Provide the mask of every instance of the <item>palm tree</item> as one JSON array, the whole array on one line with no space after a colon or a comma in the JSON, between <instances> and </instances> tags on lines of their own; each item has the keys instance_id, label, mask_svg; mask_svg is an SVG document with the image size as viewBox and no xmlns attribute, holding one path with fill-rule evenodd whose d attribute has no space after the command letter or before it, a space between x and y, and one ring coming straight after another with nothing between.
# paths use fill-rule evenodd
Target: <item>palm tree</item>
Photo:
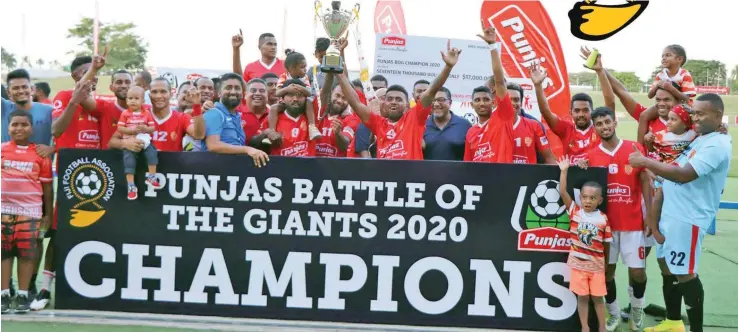
<instances>
[{"instance_id":1,"label":"palm tree","mask_svg":"<svg viewBox=\"0 0 738 332\"><path fill-rule=\"evenodd\" d=\"M39 58L36 62L37 66L40 68L42 68L44 66L45 62L42 58Z\"/></svg>"},{"instance_id":2,"label":"palm tree","mask_svg":"<svg viewBox=\"0 0 738 332\"><path fill-rule=\"evenodd\" d=\"M33 66L29 57L27 56L23 56L22 58L21 65L25 65L29 68L33 68Z\"/></svg>"},{"instance_id":3,"label":"palm tree","mask_svg":"<svg viewBox=\"0 0 738 332\"><path fill-rule=\"evenodd\" d=\"M2 59L2 65L7 68L5 69L11 70L15 68L17 64L17 60L14 54L8 52L5 48L1 48L1 53L0 55Z\"/></svg>"}]
</instances>

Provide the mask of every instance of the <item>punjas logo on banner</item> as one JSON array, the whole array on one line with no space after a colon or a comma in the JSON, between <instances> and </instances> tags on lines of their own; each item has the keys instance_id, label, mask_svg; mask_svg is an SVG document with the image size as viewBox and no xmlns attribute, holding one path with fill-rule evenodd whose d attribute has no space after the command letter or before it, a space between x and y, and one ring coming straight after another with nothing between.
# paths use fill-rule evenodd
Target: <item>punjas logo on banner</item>
<instances>
[{"instance_id":1,"label":"punjas logo on banner","mask_svg":"<svg viewBox=\"0 0 738 332\"><path fill-rule=\"evenodd\" d=\"M91 225L98 221L106 212L103 204L111 198L114 192L115 186L114 176L109 166L102 160L95 158L91 160L86 157L73 161L66 169L62 175L62 189L66 199L76 201L69 213L71 214L70 224L75 227L86 227Z\"/></svg>"},{"instance_id":2,"label":"punjas logo on banner","mask_svg":"<svg viewBox=\"0 0 738 332\"><path fill-rule=\"evenodd\" d=\"M522 186L519 191L511 219L511 225L518 233L518 250L528 251L569 252L571 244L569 232L570 222L567 212L567 207L563 205L559 192L559 182L554 180L543 180L529 191L529 186Z\"/></svg>"},{"instance_id":3,"label":"punjas logo on banner","mask_svg":"<svg viewBox=\"0 0 738 332\"><path fill-rule=\"evenodd\" d=\"M614 35L625 28L637 19L648 6L649 1L637 1L627 0L625 4L609 5L596 4L596 0L584 0L586 1L577 2L568 14L570 20L571 32L577 38L590 41L598 41L606 39Z\"/></svg>"}]
</instances>

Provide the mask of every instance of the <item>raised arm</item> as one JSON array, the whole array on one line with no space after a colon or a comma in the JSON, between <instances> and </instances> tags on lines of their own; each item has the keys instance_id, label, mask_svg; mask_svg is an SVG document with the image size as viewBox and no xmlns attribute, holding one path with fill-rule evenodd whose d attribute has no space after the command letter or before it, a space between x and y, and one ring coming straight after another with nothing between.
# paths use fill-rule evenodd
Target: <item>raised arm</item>
<instances>
[{"instance_id":1,"label":"raised arm","mask_svg":"<svg viewBox=\"0 0 738 332\"><path fill-rule=\"evenodd\" d=\"M332 92L332 88L334 81L334 74L332 73L326 73L324 82L320 92L320 99L321 105L329 105L329 103L331 99Z\"/></svg>"},{"instance_id":2,"label":"raised arm","mask_svg":"<svg viewBox=\"0 0 738 332\"><path fill-rule=\"evenodd\" d=\"M441 71L431 84L428 90L425 91L420 97L420 103L423 108L430 107L438 91L442 88L449 76L453 67L457 64L459 56L462 51L457 48L452 48L449 39L447 42L447 52L445 53L441 50L441 55L445 65Z\"/></svg>"},{"instance_id":3,"label":"raised arm","mask_svg":"<svg viewBox=\"0 0 738 332\"><path fill-rule=\"evenodd\" d=\"M640 115L638 113L638 102L629 93L625 87L622 82L621 82L610 73L606 70L603 70L614 93L618 98L623 105L625 109L633 118L638 119Z\"/></svg>"},{"instance_id":4,"label":"raised arm","mask_svg":"<svg viewBox=\"0 0 738 332\"><path fill-rule=\"evenodd\" d=\"M56 138L60 137L67 129L74 117L74 114L78 105L89 96L93 82L89 81L83 82L81 81L76 84L75 89L66 107L60 116L52 122L52 135Z\"/></svg>"},{"instance_id":5,"label":"raised arm","mask_svg":"<svg viewBox=\"0 0 738 332\"><path fill-rule=\"evenodd\" d=\"M567 184L568 170L570 166L570 160L568 156L563 156L558 163L560 170L559 190L560 196L567 209L571 208L571 205L573 201L572 197L569 194L567 190Z\"/></svg>"},{"instance_id":6,"label":"raised arm","mask_svg":"<svg viewBox=\"0 0 738 332\"><path fill-rule=\"evenodd\" d=\"M240 48L243 44L243 35L241 29L239 29L239 34L232 36L232 68L235 73L241 75L243 74L241 62Z\"/></svg>"},{"instance_id":7,"label":"raised arm","mask_svg":"<svg viewBox=\"0 0 738 332\"><path fill-rule=\"evenodd\" d=\"M600 53L596 59L594 64L591 68L584 65L585 68L593 70L597 74L600 84L602 88L602 92L604 99L605 106L606 106L615 111L615 98L612 87L610 83L605 69L602 64L602 57ZM584 47L580 47L580 57L585 60L589 58L592 52L588 48L583 46Z\"/></svg>"},{"instance_id":8,"label":"raised arm","mask_svg":"<svg viewBox=\"0 0 738 332\"><path fill-rule=\"evenodd\" d=\"M507 91L505 83L504 72L500 55L501 50L500 49L501 45L497 42L496 29L492 26L485 28L484 25L484 21L482 21L483 34L479 34L478 37L487 42L490 47L491 58L493 74L494 75L495 87L494 91L497 98L501 99L505 97Z\"/></svg>"},{"instance_id":9,"label":"raised arm","mask_svg":"<svg viewBox=\"0 0 738 332\"><path fill-rule=\"evenodd\" d=\"M547 72L538 65L537 64L530 67L530 76L535 88L536 93L536 97L541 115L550 128L555 128L559 120L559 119L551 110L543 87L543 83L547 78Z\"/></svg>"},{"instance_id":10,"label":"raised arm","mask_svg":"<svg viewBox=\"0 0 738 332\"><path fill-rule=\"evenodd\" d=\"M356 92L346 76L342 75L338 75L337 78L341 87L342 92L347 100L348 104L364 123L368 122L371 116L371 112L369 108L365 104L361 103Z\"/></svg>"}]
</instances>

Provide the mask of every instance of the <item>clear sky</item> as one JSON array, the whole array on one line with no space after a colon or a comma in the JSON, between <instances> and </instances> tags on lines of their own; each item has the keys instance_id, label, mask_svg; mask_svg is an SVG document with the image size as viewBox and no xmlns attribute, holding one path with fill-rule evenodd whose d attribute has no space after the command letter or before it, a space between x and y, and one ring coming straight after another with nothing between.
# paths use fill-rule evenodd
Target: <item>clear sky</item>
<instances>
[{"instance_id":1,"label":"clear sky","mask_svg":"<svg viewBox=\"0 0 738 332\"><path fill-rule=\"evenodd\" d=\"M262 32L273 32L284 46L295 49L307 55L312 53L314 41L312 14L313 0L219 0L197 1L153 0L131 0L121 1L99 0L101 21L132 22L137 25L136 31L149 43L148 65L157 66L212 69L229 69L231 61L230 37L241 28L246 39L242 51L243 65L258 58L257 39ZM667 44L678 43L685 47L690 59L717 59L727 64L729 69L738 64L738 51L733 20L737 11L735 2L728 0L653 0L639 19L615 36L603 42L588 42L577 39L570 34L567 13L577 0L542 0L559 33L569 72L580 71L579 46L584 44L601 49L606 67L622 71L635 71L644 81L660 62L661 51ZM0 45L16 55L28 54L34 62L36 58L68 64L72 58L68 51L75 49L77 41L66 38L67 29L73 26L81 17L94 15L94 0L37 0L31 1L5 1L2 6L4 14L0 20ZM478 32L481 0L402 0L408 34L463 39L475 39ZM376 0L343 0L344 8L352 7L357 1L361 4L360 28L367 45L373 45L373 13ZM347 55L349 68L359 69L353 39ZM373 59L374 47L366 47L364 51L368 59ZM599 0L606 4L622 3L626 0ZM330 0L323 0L324 7L330 7ZM325 34L319 26L319 35ZM284 25L285 12L288 21Z\"/></svg>"}]
</instances>

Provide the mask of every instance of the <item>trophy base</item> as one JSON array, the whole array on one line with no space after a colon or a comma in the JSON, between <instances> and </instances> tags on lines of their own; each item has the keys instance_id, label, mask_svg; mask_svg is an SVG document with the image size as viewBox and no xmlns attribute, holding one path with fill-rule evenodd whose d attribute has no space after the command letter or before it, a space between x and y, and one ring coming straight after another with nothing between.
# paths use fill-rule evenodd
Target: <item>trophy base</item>
<instances>
[{"instance_id":1,"label":"trophy base","mask_svg":"<svg viewBox=\"0 0 738 332\"><path fill-rule=\"evenodd\" d=\"M342 65L344 59L340 56L333 56L325 55L323 59L320 70L324 73L329 73L340 74L344 72L344 69Z\"/></svg>"}]
</instances>

